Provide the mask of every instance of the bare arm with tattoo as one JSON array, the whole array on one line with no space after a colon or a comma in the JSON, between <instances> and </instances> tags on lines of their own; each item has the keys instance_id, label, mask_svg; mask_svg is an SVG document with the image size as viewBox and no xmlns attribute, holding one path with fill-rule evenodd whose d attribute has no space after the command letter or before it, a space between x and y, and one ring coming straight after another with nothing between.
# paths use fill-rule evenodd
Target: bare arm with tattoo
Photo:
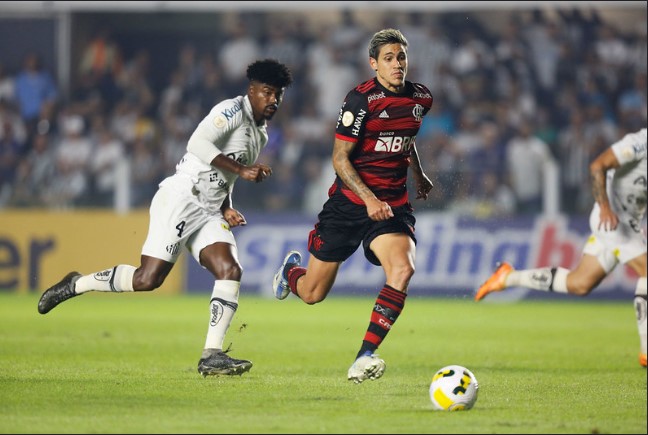
<instances>
[{"instance_id":1,"label":"bare arm with tattoo","mask_svg":"<svg viewBox=\"0 0 648 435\"><path fill-rule=\"evenodd\" d=\"M370 219L377 221L387 220L393 216L393 212L389 204L378 199L375 195L362 180L350 161L349 157L355 145L354 143L335 138L332 158L333 166L337 174L346 185L359 197L363 200L367 208L367 212Z\"/></svg>"},{"instance_id":2,"label":"bare arm with tattoo","mask_svg":"<svg viewBox=\"0 0 648 435\"><path fill-rule=\"evenodd\" d=\"M620 166L618 161L611 148L609 148L598 156L590 165L590 170L592 193L595 200L600 205L600 218L599 229L610 230L615 230L618 224L618 217L611 208L606 188L606 174L609 169L617 168Z\"/></svg>"}]
</instances>

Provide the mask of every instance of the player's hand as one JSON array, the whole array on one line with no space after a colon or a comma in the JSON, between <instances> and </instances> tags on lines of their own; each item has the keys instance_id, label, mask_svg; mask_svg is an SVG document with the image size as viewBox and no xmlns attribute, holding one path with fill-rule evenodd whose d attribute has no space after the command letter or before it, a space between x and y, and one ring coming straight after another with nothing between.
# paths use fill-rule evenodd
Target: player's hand
<instances>
[{"instance_id":1,"label":"player's hand","mask_svg":"<svg viewBox=\"0 0 648 435\"><path fill-rule=\"evenodd\" d=\"M617 228L619 220L617 215L608 207L601 207L600 214L598 229L605 231L613 231Z\"/></svg>"},{"instance_id":2,"label":"player's hand","mask_svg":"<svg viewBox=\"0 0 648 435\"><path fill-rule=\"evenodd\" d=\"M433 189L433 184L427 176L423 175L420 179L416 180L416 188L417 186L416 195L416 199L420 199L427 200L429 193Z\"/></svg>"},{"instance_id":3,"label":"player's hand","mask_svg":"<svg viewBox=\"0 0 648 435\"><path fill-rule=\"evenodd\" d=\"M244 167L240 170L239 175L242 178L246 180L251 181L258 183L264 180L272 174L272 170L270 166L263 164L255 164L253 165Z\"/></svg>"},{"instance_id":4,"label":"player's hand","mask_svg":"<svg viewBox=\"0 0 648 435\"><path fill-rule=\"evenodd\" d=\"M394 216L391 206L387 203L374 198L366 203L367 211L369 218L375 221L382 221L387 220Z\"/></svg>"},{"instance_id":5,"label":"player's hand","mask_svg":"<svg viewBox=\"0 0 648 435\"><path fill-rule=\"evenodd\" d=\"M230 207L223 210L223 216L226 221L230 227L242 226L247 224L246 220L242 213L237 210Z\"/></svg>"}]
</instances>

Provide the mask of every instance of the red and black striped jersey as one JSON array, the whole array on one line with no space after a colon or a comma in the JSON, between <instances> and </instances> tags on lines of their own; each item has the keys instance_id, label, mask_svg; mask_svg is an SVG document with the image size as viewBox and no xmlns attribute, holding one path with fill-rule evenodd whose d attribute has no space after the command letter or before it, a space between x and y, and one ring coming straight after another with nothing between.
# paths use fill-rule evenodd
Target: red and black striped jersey
<instances>
[{"instance_id":1,"label":"red and black striped jersey","mask_svg":"<svg viewBox=\"0 0 648 435\"><path fill-rule=\"evenodd\" d=\"M359 85L348 93L340 110L336 128L336 139L357 143L350 156L350 160L363 181L379 199L388 203L392 206L401 206L409 202L406 185L411 152L423 118L431 108L433 99L429 89L422 84L406 81L404 91L399 94L389 91L374 78ZM338 175L329 191L330 196L338 189L355 204L365 204L362 200L346 186Z\"/></svg>"}]
</instances>

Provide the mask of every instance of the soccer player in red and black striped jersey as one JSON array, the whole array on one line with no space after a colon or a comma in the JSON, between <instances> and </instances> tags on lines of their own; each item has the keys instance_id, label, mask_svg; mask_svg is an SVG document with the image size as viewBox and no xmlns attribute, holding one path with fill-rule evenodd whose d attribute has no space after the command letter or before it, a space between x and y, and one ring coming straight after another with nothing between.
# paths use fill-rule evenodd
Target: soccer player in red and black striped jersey
<instances>
[{"instance_id":1,"label":"soccer player in red and black striped jersey","mask_svg":"<svg viewBox=\"0 0 648 435\"><path fill-rule=\"evenodd\" d=\"M416 137L424 117L432 106L432 95L424 85L405 80L408 66L407 40L398 29L384 29L374 34L369 45L369 62L377 76L351 89L341 107L336 128L332 157L336 178L329 190L329 196L308 239L310 257L307 268L301 267L301 253L289 251L274 278L273 286L277 299L284 299L292 292L309 305L324 301L333 285L340 266L362 244L366 258L373 264L384 268L386 282L378 294L362 344L354 362L348 372L348 379L357 383L382 376L386 364L375 353L403 309L410 280L414 273L415 247L415 220L407 189L408 170L412 172L418 199L427 199L433 185L422 169L416 148Z\"/></svg>"}]
</instances>

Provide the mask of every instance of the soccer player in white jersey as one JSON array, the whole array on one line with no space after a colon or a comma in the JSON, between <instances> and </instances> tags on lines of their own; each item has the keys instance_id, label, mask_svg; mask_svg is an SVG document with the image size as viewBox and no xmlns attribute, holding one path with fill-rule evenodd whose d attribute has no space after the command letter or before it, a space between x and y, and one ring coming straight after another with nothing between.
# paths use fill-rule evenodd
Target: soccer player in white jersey
<instances>
[{"instance_id":1,"label":"soccer player in white jersey","mask_svg":"<svg viewBox=\"0 0 648 435\"><path fill-rule=\"evenodd\" d=\"M63 301L90 291L121 292L154 290L162 284L185 247L201 265L212 273L215 279L209 310L209 321L205 346L198 364L198 371L203 375L239 375L249 370L252 365L250 361L232 358L223 351L224 337L237 309L242 269L238 259L236 243L230 228L247 224L243 214L233 208L231 196L235 182L239 177L251 182L261 182L273 173L268 165L254 163L268 141L266 125L280 107L286 87L292 83L292 75L286 65L267 58L250 64L247 69L248 86L246 95L219 102L199 124L188 141L187 151L176 167L176 173L162 181L151 203L148 235L141 250L141 263L138 267L122 264L88 275L72 272L42 294L37 309L42 315L47 313Z\"/></svg>"},{"instance_id":2,"label":"soccer player in white jersey","mask_svg":"<svg viewBox=\"0 0 648 435\"><path fill-rule=\"evenodd\" d=\"M646 213L647 191L647 131L644 127L638 132L630 133L601 153L590 165L593 196L596 201L590 216L591 234L584 247L582 258L574 270L568 270L560 267L523 270L515 270L508 262L501 263L493 275L482 284L474 297L478 302L490 293L512 287L524 287L537 290L587 296L620 263L625 264L638 274L634 300L640 339L639 363L646 368L647 337L646 329L647 283L646 236L642 226Z\"/></svg>"}]
</instances>

